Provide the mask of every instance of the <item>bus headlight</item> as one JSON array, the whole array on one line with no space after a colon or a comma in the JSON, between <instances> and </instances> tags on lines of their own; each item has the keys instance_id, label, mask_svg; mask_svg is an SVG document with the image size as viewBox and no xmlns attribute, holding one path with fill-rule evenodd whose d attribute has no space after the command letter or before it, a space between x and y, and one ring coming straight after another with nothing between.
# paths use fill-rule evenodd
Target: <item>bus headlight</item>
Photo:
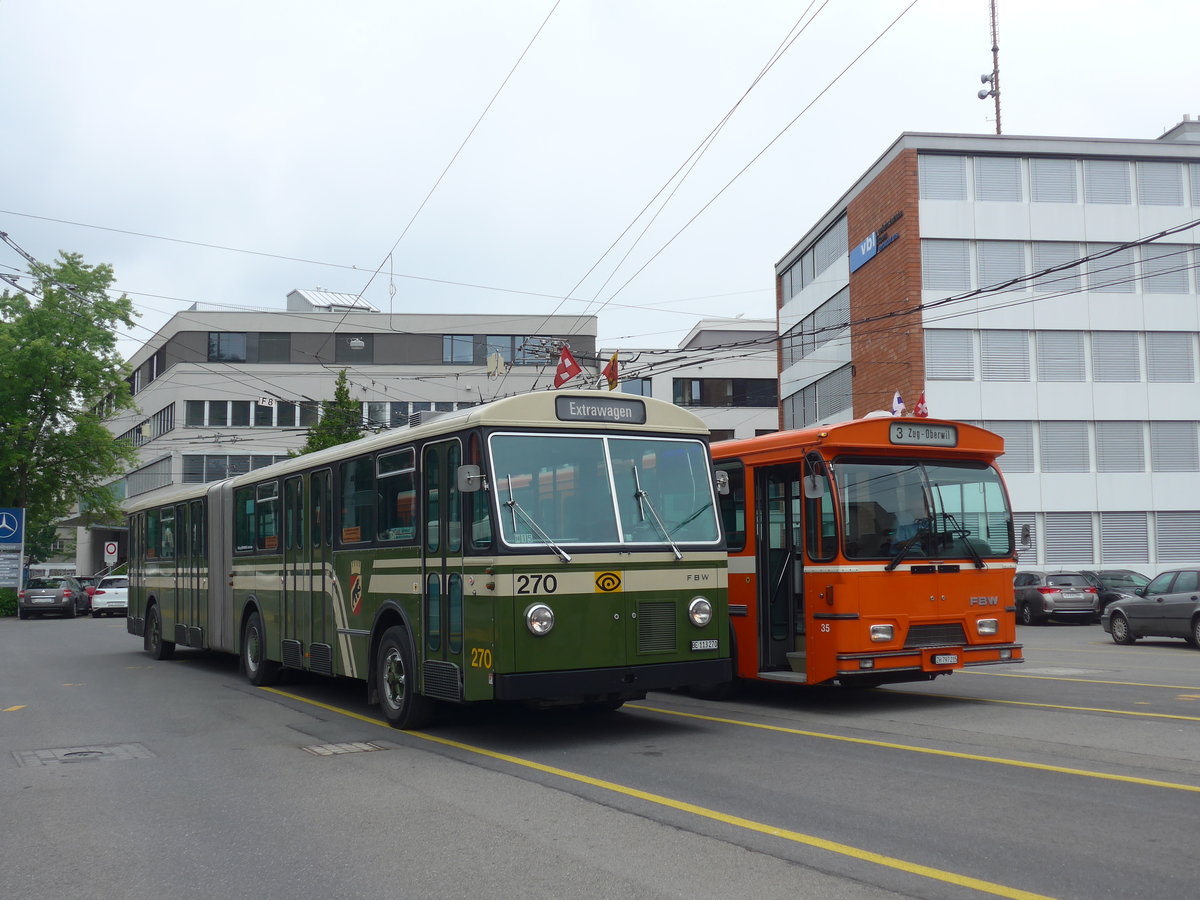
<instances>
[{"instance_id":1,"label":"bus headlight","mask_svg":"<svg viewBox=\"0 0 1200 900\"><path fill-rule=\"evenodd\" d=\"M977 621L977 630L980 635L995 635L998 631L998 619L981 619Z\"/></svg>"},{"instance_id":2,"label":"bus headlight","mask_svg":"<svg viewBox=\"0 0 1200 900\"><path fill-rule=\"evenodd\" d=\"M878 624L870 626L870 640L873 642L887 642L892 640L894 635L894 626L890 624Z\"/></svg>"},{"instance_id":3,"label":"bus headlight","mask_svg":"<svg viewBox=\"0 0 1200 900\"><path fill-rule=\"evenodd\" d=\"M534 603L525 610L525 619L528 630L535 636L543 636L549 633L554 625L554 613L550 607L542 603Z\"/></svg>"},{"instance_id":4,"label":"bus headlight","mask_svg":"<svg viewBox=\"0 0 1200 900\"><path fill-rule=\"evenodd\" d=\"M688 608L688 616L693 625L697 627L704 627L712 620L712 607L710 602L703 597L696 596L690 602Z\"/></svg>"}]
</instances>

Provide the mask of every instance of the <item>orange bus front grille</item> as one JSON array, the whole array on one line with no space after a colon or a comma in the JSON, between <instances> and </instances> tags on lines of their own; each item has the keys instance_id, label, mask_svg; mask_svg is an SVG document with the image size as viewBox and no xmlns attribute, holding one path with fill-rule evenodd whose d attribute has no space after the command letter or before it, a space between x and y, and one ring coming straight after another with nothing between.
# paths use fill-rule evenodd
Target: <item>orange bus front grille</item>
<instances>
[{"instance_id":1,"label":"orange bus front grille","mask_svg":"<svg viewBox=\"0 0 1200 900\"><path fill-rule=\"evenodd\" d=\"M966 644L966 636L961 623L940 623L936 624L916 625L910 627L904 645L905 649L951 646L962 646Z\"/></svg>"}]
</instances>

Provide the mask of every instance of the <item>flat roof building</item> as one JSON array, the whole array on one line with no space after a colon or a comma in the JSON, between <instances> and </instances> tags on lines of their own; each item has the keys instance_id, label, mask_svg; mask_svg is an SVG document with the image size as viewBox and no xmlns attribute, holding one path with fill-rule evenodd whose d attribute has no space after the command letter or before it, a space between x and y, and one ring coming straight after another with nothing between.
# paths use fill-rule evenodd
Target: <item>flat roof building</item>
<instances>
[{"instance_id":1,"label":"flat roof building","mask_svg":"<svg viewBox=\"0 0 1200 900\"><path fill-rule=\"evenodd\" d=\"M890 410L897 391L911 410L922 391L931 415L979 423L1005 437L1006 451L1000 461L1012 496L1023 566L1053 568L1132 568L1147 572L1200 561L1200 314L1197 275L1200 208L1200 123L1187 119L1156 140L904 133L776 265L782 425L789 428Z\"/></svg>"}]
</instances>

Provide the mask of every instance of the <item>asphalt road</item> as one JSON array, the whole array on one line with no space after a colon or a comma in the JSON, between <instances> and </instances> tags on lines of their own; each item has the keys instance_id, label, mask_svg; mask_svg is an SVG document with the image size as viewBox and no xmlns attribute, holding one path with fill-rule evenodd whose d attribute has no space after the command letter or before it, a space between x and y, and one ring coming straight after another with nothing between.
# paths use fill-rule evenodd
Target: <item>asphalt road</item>
<instances>
[{"instance_id":1,"label":"asphalt road","mask_svg":"<svg viewBox=\"0 0 1200 900\"><path fill-rule=\"evenodd\" d=\"M1200 872L1193 839L1200 816L1200 651L1167 639L1118 648L1096 625L1019 628L1027 663L864 692L758 686L723 704L657 693L612 714L535 713L507 708L447 709L426 732L408 734L385 727L359 683L307 677L270 691L248 686L231 658L180 649L174 661L151 661L120 619L0 620L0 786L6 825L0 847L0 896L8 898L411 897L718 897L793 898L966 897L1191 898Z\"/></svg>"}]
</instances>

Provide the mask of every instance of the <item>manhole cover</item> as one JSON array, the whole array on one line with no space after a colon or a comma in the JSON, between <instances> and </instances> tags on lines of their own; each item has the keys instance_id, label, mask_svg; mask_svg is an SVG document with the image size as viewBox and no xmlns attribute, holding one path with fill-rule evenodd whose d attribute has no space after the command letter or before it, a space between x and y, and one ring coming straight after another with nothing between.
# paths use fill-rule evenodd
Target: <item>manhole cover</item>
<instances>
[{"instance_id":1,"label":"manhole cover","mask_svg":"<svg viewBox=\"0 0 1200 900\"><path fill-rule=\"evenodd\" d=\"M321 745L304 746L303 750L317 756L331 756L352 753L378 751L388 749L383 745L371 742L346 742Z\"/></svg>"},{"instance_id":2,"label":"manhole cover","mask_svg":"<svg viewBox=\"0 0 1200 900\"><path fill-rule=\"evenodd\" d=\"M89 746L23 751L14 751L14 756L20 766L49 766L75 764L87 762L155 758L155 754L139 743L128 743L119 745L99 746Z\"/></svg>"}]
</instances>

